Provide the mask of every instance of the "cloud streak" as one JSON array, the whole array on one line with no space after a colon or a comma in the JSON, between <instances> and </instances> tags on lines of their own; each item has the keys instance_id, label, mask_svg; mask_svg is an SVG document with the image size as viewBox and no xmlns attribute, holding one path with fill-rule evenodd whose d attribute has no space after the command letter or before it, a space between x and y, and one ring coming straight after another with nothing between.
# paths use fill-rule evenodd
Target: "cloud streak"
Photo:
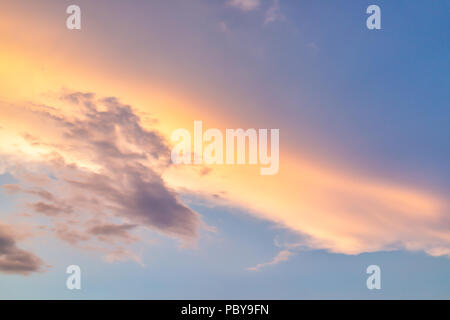
<instances>
[{"instance_id":1,"label":"cloud streak","mask_svg":"<svg viewBox=\"0 0 450 320\"><path fill-rule=\"evenodd\" d=\"M273 0L273 2L272 4L267 11L265 17L264 24L268 24L273 22L280 21L284 20L285 18L283 14L281 12L279 4L279 0Z\"/></svg>"},{"instance_id":2,"label":"cloud streak","mask_svg":"<svg viewBox=\"0 0 450 320\"><path fill-rule=\"evenodd\" d=\"M294 253L288 250L281 250L271 261L259 264L253 267L248 268L247 270L252 271L259 271L263 268L270 266L276 265L284 261L287 261Z\"/></svg>"},{"instance_id":3,"label":"cloud streak","mask_svg":"<svg viewBox=\"0 0 450 320\"><path fill-rule=\"evenodd\" d=\"M256 9L260 6L260 0L229 0L228 3L228 5L239 9L245 12L252 11Z\"/></svg>"}]
</instances>

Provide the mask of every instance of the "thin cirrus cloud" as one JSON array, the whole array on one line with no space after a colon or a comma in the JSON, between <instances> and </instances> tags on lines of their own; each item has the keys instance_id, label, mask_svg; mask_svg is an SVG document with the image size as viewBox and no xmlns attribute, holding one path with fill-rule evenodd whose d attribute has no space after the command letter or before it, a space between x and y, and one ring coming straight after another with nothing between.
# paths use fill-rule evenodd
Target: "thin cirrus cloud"
<instances>
[{"instance_id":1,"label":"thin cirrus cloud","mask_svg":"<svg viewBox=\"0 0 450 320\"><path fill-rule=\"evenodd\" d=\"M264 23L266 25L277 21L281 21L285 19L285 18L281 11L280 7L279 0L273 0L265 12ZM229 6L236 8L244 12L250 12L255 10L261 7L261 0L231 0L227 2Z\"/></svg>"},{"instance_id":2,"label":"thin cirrus cloud","mask_svg":"<svg viewBox=\"0 0 450 320\"><path fill-rule=\"evenodd\" d=\"M284 15L281 12L279 4L279 0L273 0L273 2L272 4L267 11L265 17L264 24L268 24L277 21L281 21L285 19Z\"/></svg>"},{"instance_id":3,"label":"thin cirrus cloud","mask_svg":"<svg viewBox=\"0 0 450 320\"><path fill-rule=\"evenodd\" d=\"M9 194L26 195L23 199L23 207L37 215L45 215L52 220L47 229L55 236L75 246L104 251L106 261L140 259L125 246L141 239L134 232L138 227L152 230L184 242L191 242L196 238L200 222L200 216L179 201L175 192L168 187L161 177L161 172L170 165L168 145L162 136L155 131L142 128L139 117L133 112L130 106L122 104L114 97L98 99L91 93L71 92L62 96L59 103L67 103L79 112L73 117L56 112L57 108L41 106L37 109L20 108L27 116L20 116L24 121L28 116L30 132L21 134L22 144L10 144L8 152L2 154L3 166L19 181L15 184L3 185L3 191ZM13 253L23 253L10 245L3 247Z\"/></svg>"},{"instance_id":4,"label":"thin cirrus cloud","mask_svg":"<svg viewBox=\"0 0 450 320\"><path fill-rule=\"evenodd\" d=\"M294 253L288 250L281 250L271 261L267 262L258 264L254 267L250 267L246 270L253 271L259 271L263 268L269 266L275 265L281 263L279 262L287 261Z\"/></svg>"},{"instance_id":5,"label":"thin cirrus cloud","mask_svg":"<svg viewBox=\"0 0 450 320\"><path fill-rule=\"evenodd\" d=\"M260 0L229 0L228 3L228 5L239 9L245 12L251 11L257 9L260 5L261 4Z\"/></svg>"}]
</instances>

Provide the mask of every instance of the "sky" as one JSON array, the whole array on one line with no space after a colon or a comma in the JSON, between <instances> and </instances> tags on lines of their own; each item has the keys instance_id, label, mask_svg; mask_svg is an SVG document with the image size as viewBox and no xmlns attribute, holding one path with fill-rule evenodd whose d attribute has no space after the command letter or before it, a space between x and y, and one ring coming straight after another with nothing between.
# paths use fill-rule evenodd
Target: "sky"
<instances>
[{"instance_id":1,"label":"sky","mask_svg":"<svg viewBox=\"0 0 450 320\"><path fill-rule=\"evenodd\" d=\"M0 1L0 288L0 299L450 299L450 107L450 44L450 1L231 0L155 1L84 0L70 1ZM279 129L279 171L273 175L260 175L260 165L175 165L171 162L172 132L183 127L193 133L193 121L202 121L204 129ZM68 290L66 267L77 264L81 270L82 290ZM81 30L66 29L67 7L74 4L81 8ZM381 30L368 30L366 7L374 4L381 8ZM368 290L366 267L377 264L381 271L381 290Z\"/></svg>"}]
</instances>

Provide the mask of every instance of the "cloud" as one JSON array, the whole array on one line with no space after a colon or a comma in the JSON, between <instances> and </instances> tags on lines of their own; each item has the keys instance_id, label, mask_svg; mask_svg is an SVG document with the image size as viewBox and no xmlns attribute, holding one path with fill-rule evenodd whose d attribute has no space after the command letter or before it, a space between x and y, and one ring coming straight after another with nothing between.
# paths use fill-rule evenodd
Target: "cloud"
<instances>
[{"instance_id":1,"label":"cloud","mask_svg":"<svg viewBox=\"0 0 450 320\"><path fill-rule=\"evenodd\" d=\"M89 233L95 236L100 240L108 242L113 241L118 238L125 240L123 241L132 242L138 240L138 238L131 235L129 231L134 229L139 225L133 224L129 224L126 223L122 224L102 224L96 225L92 227L88 230Z\"/></svg>"},{"instance_id":2,"label":"cloud","mask_svg":"<svg viewBox=\"0 0 450 320\"><path fill-rule=\"evenodd\" d=\"M257 9L260 5L260 0L229 0L228 3L228 5L239 9L246 12L251 11Z\"/></svg>"},{"instance_id":3,"label":"cloud","mask_svg":"<svg viewBox=\"0 0 450 320\"><path fill-rule=\"evenodd\" d=\"M229 28L227 24L223 21L221 21L218 23L218 27L221 32L225 33L229 33Z\"/></svg>"},{"instance_id":4,"label":"cloud","mask_svg":"<svg viewBox=\"0 0 450 320\"><path fill-rule=\"evenodd\" d=\"M294 254L292 251L287 250L283 250L279 252L271 261L259 264L256 265L256 266L248 268L247 270L252 271L259 271L263 268L268 266L275 265L281 262L286 261Z\"/></svg>"},{"instance_id":5,"label":"cloud","mask_svg":"<svg viewBox=\"0 0 450 320\"><path fill-rule=\"evenodd\" d=\"M16 274L27 275L33 272L41 272L44 265L41 259L33 254L17 247L15 236L13 231L13 226L11 226L0 224L0 272L11 274Z\"/></svg>"},{"instance_id":6,"label":"cloud","mask_svg":"<svg viewBox=\"0 0 450 320\"><path fill-rule=\"evenodd\" d=\"M106 255L105 255L104 259L110 263L120 261L132 260L141 265L142 266L144 266L141 257L123 247L118 247L111 252Z\"/></svg>"},{"instance_id":7,"label":"cloud","mask_svg":"<svg viewBox=\"0 0 450 320\"><path fill-rule=\"evenodd\" d=\"M205 198L209 195L217 194L227 186L227 192L219 198L209 197L210 206L224 205L234 208L242 208L256 217L268 221L285 230L289 230L301 236L292 245L299 248L324 249L330 252L348 254L393 250L424 251L433 256L444 255L450 256L449 212L450 206L444 191L432 190L421 187L419 182L413 185L402 184L387 177L372 177L329 166L325 163L309 160L307 156L282 153L283 168L278 175L269 179L252 173L248 168L233 167L232 169L214 167L210 173L202 177L201 184L188 181L194 181L194 173L186 172L172 168L173 172L165 176L169 182L181 179L184 189L199 197Z\"/></svg>"},{"instance_id":8,"label":"cloud","mask_svg":"<svg viewBox=\"0 0 450 320\"><path fill-rule=\"evenodd\" d=\"M62 95L55 103L68 104L69 113L62 113L63 107L30 109L23 108L21 118L29 120L28 128L30 132L20 145L9 146L15 151L1 155L2 161L7 164L7 170L20 182L3 186L4 192L28 195L25 208L37 214L49 217L53 226L49 229L57 237L75 246L86 247L97 241L102 244L109 261L121 261L127 256L136 261L136 256L122 246L140 239L132 233L139 226L188 243L196 240L201 225L199 215L179 201L176 194L161 177L162 172L171 165L169 147L165 139L155 130L144 129L140 123L140 119L129 105L123 104L115 97L98 98L93 93L69 92ZM40 136L30 141L30 136Z\"/></svg>"},{"instance_id":9,"label":"cloud","mask_svg":"<svg viewBox=\"0 0 450 320\"><path fill-rule=\"evenodd\" d=\"M312 53L316 53L320 51L320 49L318 45L314 42L311 42L307 44L307 46L308 50Z\"/></svg>"},{"instance_id":10,"label":"cloud","mask_svg":"<svg viewBox=\"0 0 450 320\"><path fill-rule=\"evenodd\" d=\"M137 260L138 255L130 249L131 244L141 239L139 232L154 232L177 239L183 244L196 242L199 228L206 228L200 216L179 200L178 193L193 194L210 206L223 205L241 209L303 236L294 247L322 249L337 253L354 254L384 250L422 250L433 255L450 255L450 238L448 232L450 224L448 199L416 186L402 185L380 176L375 179L310 161L306 155L283 153L283 168L278 175L270 178L255 175L246 167L215 166L208 169L178 167L170 165L170 149L165 139L151 126L143 128L133 107L122 103L116 97L99 98L93 93L70 92L53 102L56 107L40 107L36 104L23 106L0 106L2 116L0 167L14 176L18 183L4 186L6 192L24 194L23 205L36 216L43 215L50 219L52 235L78 248L92 249L103 253L107 261ZM294 248L283 247L290 252L297 252Z\"/></svg>"},{"instance_id":11,"label":"cloud","mask_svg":"<svg viewBox=\"0 0 450 320\"><path fill-rule=\"evenodd\" d=\"M72 207L62 207L55 205L39 201L32 204L29 206L36 212L41 213L45 215L52 216L63 213L71 213L72 211Z\"/></svg>"},{"instance_id":12,"label":"cloud","mask_svg":"<svg viewBox=\"0 0 450 320\"><path fill-rule=\"evenodd\" d=\"M265 17L264 24L268 24L277 21L281 21L285 19L284 15L281 12L279 4L279 0L273 0L273 2L272 4L267 11Z\"/></svg>"}]
</instances>

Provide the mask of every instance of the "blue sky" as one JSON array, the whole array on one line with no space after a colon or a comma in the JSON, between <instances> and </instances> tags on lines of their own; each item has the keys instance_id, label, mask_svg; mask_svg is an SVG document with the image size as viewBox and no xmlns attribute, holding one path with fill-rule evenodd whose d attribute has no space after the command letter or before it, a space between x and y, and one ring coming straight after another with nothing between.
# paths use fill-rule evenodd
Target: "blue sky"
<instances>
[{"instance_id":1,"label":"blue sky","mask_svg":"<svg viewBox=\"0 0 450 320\"><path fill-rule=\"evenodd\" d=\"M197 250L179 250L174 242L166 241L145 251L144 268L133 262L117 264L106 264L93 256L74 251L69 246L51 244L35 250L47 256L57 257L51 271L45 274L36 274L28 276L2 276L2 299L20 298L33 299L217 299L441 299L447 299L450 282L448 275L450 263L447 257L431 257L423 253L397 252L366 253L354 256L328 253L322 250L310 250L299 253L287 262L253 273L245 269L250 266L272 258L277 252L272 239L283 234L266 223L255 221L250 217L226 210L210 210L200 207L196 209L204 215L207 221L218 226L221 231L216 237L203 240ZM65 270L69 261L82 267L82 291L69 291L65 286L66 275ZM380 265L382 272L382 289L369 291L364 283L368 276L364 270L371 264Z\"/></svg>"}]
</instances>

